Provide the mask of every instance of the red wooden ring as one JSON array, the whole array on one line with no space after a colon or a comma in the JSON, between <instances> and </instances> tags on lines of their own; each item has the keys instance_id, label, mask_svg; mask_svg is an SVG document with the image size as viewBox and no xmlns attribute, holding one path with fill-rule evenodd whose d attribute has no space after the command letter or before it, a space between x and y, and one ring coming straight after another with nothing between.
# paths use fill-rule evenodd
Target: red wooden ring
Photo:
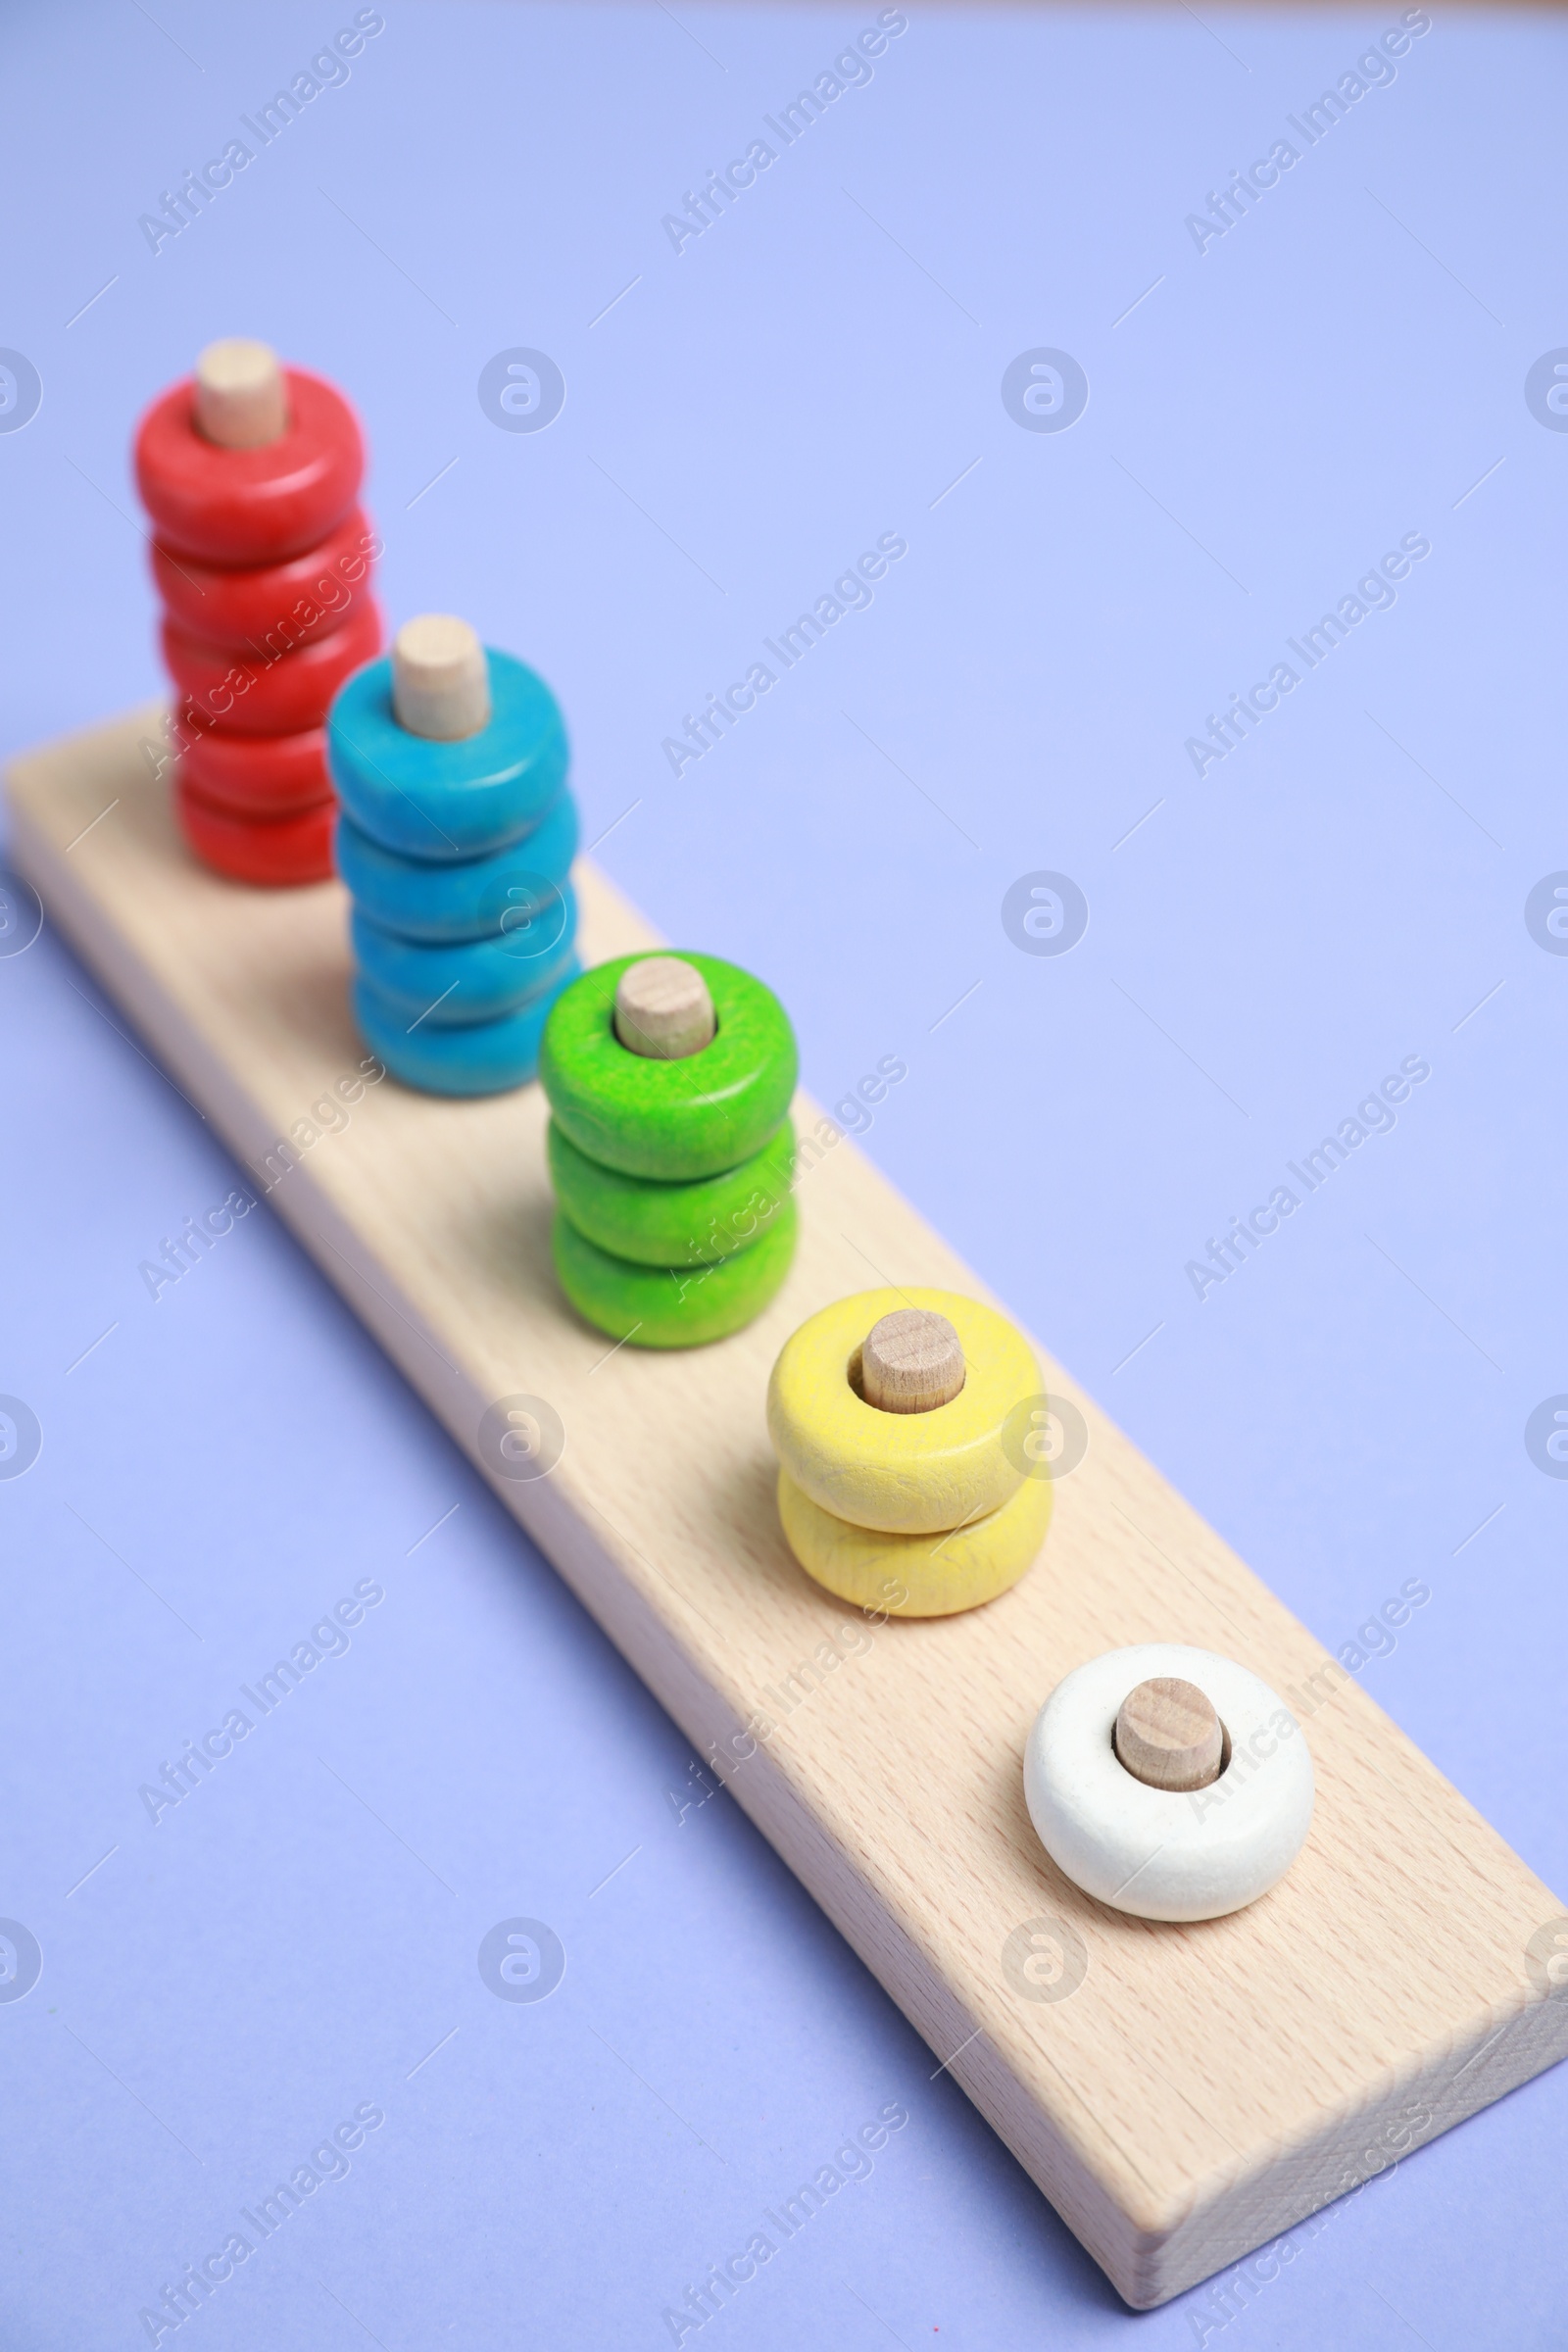
<instances>
[{"instance_id":1,"label":"red wooden ring","mask_svg":"<svg viewBox=\"0 0 1568 2352\"><path fill-rule=\"evenodd\" d=\"M138 489L161 538L175 552L226 566L270 564L311 549L338 525L355 502L364 470L364 447L357 419L341 394L315 374L285 368L290 421L276 441L248 449L229 449L208 441L194 426L193 379L185 379L155 400L136 430L134 453Z\"/></svg>"},{"instance_id":2,"label":"red wooden ring","mask_svg":"<svg viewBox=\"0 0 1568 2352\"><path fill-rule=\"evenodd\" d=\"M371 564L382 543L358 506L321 543L280 564L224 569L153 543L152 569L156 587L169 615L185 629L215 645L265 653L335 631L369 595Z\"/></svg>"},{"instance_id":3,"label":"red wooden ring","mask_svg":"<svg viewBox=\"0 0 1568 2352\"><path fill-rule=\"evenodd\" d=\"M381 646L382 616L373 599L369 599L332 635L312 639L269 663L204 640L166 618L162 632L164 659L174 686L192 709L186 723L205 731L252 735L290 734L319 726L339 686L349 675L375 658Z\"/></svg>"},{"instance_id":4,"label":"red wooden ring","mask_svg":"<svg viewBox=\"0 0 1568 2352\"><path fill-rule=\"evenodd\" d=\"M179 772L203 801L241 816L274 817L297 812L333 797L330 775L325 760L325 729L318 728L288 735L253 736L210 732L192 737L182 755Z\"/></svg>"},{"instance_id":5,"label":"red wooden ring","mask_svg":"<svg viewBox=\"0 0 1568 2352\"><path fill-rule=\"evenodd\" d=\"M185 838L200 860L230 878L262 886L294 886L326 880L333 874L332 842L336 804L329 800L294 814L274 819L245 818L208 803L175 774L175 808Z\"/></svg>"}]
</instances>

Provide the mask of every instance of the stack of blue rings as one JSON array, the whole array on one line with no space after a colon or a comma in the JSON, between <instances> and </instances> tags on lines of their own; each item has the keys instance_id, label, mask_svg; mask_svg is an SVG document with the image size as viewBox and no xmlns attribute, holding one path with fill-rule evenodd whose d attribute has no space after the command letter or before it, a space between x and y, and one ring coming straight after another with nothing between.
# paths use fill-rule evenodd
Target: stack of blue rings
<instances>
[{"instance_id":1,"label":"stack of blue rings","mask_svg":"<svg viewBox=\"0 0 1568 2352\"><path fill-rule=\"evenodd\" d=\"M578 839L576 808L565 782L569 756L561 710L544 681L512 655L486 648L492 715L479 732L457 741L434 740L407 730L394 713L390 660L372 662L345 683L327 715L328 762L342 807L335 843L338 870L353 899L354 1013L367 1043L394 1076L415 1089L450 1096L480 1096L512 1089L535 1077L543 1024L556 996L581 970L574 950L578 908L567 877Z\"/></svg>"}]
</instances>

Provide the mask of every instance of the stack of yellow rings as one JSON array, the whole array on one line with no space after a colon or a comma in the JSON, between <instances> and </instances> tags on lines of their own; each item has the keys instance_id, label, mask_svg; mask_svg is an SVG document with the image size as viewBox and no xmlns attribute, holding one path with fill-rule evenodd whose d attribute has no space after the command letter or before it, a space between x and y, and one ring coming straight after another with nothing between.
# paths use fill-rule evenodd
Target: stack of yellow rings
<instances>
[{"instance_id":1,"label":"stack of yellow rings","mask_svg":"<svg viewBox=\"0 0 1568 2352\"><path fill-rule=\"evenodd\" d=\"M932 1289L887 1290L847 1297L809 1319L788 1340L773 1369L766 1402L769 1433L779 1460L778 1500L783 1529L796 1558L814 1580L843 1600L911 1618L953 1614L990 1600L1013 1585L1036 1558L1050 1521L1053 1488L1016 1434L1044 1388L1034 1356L1019 1333L997 1310L957 1295Z\"/></svg>"}]
</instances>

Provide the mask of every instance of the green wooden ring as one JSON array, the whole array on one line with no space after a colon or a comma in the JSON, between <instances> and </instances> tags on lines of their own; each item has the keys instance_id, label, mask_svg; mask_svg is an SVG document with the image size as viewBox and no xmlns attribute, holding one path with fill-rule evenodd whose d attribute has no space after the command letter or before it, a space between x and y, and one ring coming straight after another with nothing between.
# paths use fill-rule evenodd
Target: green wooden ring
<instances>
[{"instance_id":1,"label":"green wooden ring","mask_svg":"<svg viewBox=\"0 0 1568 2352\"><path fill-rule=\"evenodd\" d=\"M566 1298L584 1319L614 1340L639 1348L671 1348L702 1345L740 1330L769 1303L787 1275L795 1250L798 1216L793 1199L786 1199L765 1231L754 1244L711 1265L695 1268L653 1268L613 1256L580 1234L562 1210L557 1212L551 1241L556 1269Z\"/></svg>"},{"instance_id":2,"label":"green wooden ring","mask_svg":"<svg viewBox=\"0 0 1568 2352\"><path fill-rule=\"evenodd\" d=\"M546 1136L552 1185L564 1212L580 1234L615 1257L662 1268L707 1264L731 1255L756 1241L791 1194L795 1148L794 1125L788 1118L760 1152L721 1175L685 1182L657 1182L608 1169L581 1152L553 1119Z\"/></svg>"},{"instance_id":3,"label":"green wooden ring","mask_svg":"<svg viewBox=\"0 0 1568 2352\"><path fill-rule=\"evenodd\" d=\"M572 1145L603 1168L668 1183L713 1177L758 1154L784 1119L795 1090L798 1062L794 1034L779 1000L758 979L718 957L680 952L710 986L718 1025L713 1040L698 1053L671 1061L637 1055L621 1044L613 1028L613 1002L619 977L640 956L625 956L595 966L560 996L547 1022L540 1055L540 1078L557 1121Z\"/></svg>"}]
</instances>

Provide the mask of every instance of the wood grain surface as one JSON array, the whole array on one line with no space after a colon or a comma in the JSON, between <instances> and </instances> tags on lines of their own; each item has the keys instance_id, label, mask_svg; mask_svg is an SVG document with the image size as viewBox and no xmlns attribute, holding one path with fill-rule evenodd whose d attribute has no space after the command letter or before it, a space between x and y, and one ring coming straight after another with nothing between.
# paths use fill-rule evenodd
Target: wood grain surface
<instances>
[{"instance_id":1,"label":"wood grain surface","mask_svg":"<svg viewBox=\"0 0 1568 2352\"><path fill-rule=\"evenodd\" d=\"M365 1058L348 1014L345 900L339 885L254 892L200 871L180 845L143 744L162 740L155 708L20 759L10 776L14 860L68 937L301 1241L917 2028L1131 2305L1150 2307L1204 2278L1568 2052L1568 2003L1531 1981L1526 1944L1563 1906L1042 1349L1049 1387L1085 1415L1089 1451L1059 1486L1043 1555L1016 1589L968 1616L880 1623L830 1599L797 1569L780 1536L762 1404L768 1368L788 1332L833 1298L888 1282L986 1293L944 1243L804 1097L795 1116L820 1152L801 1179L799 1258L779 1298L742 1335L681 1355L612 1349L566 1309L550 1273L543 1102L536 1087L484 1102L434 1101L383 1080L357 1103L347 1130L312 1135L311 1105ZM1049 1863L1025 1813L1020 1759L1033 1715L1062 1674L1103 1649L1160 1640L1226 1652L1285 1693L1306 1730L1319 1788L1309 1842L1280 1887L1241 1914L1197 1927L1143 1924L1085 1898ZM481 1424L491 1406L524 1395L559 1414L565 1446L551 1475L516 1481ZM659 944L631 907L586 863L577 870L586 959Z\"/></svg>"}]
</instances>

